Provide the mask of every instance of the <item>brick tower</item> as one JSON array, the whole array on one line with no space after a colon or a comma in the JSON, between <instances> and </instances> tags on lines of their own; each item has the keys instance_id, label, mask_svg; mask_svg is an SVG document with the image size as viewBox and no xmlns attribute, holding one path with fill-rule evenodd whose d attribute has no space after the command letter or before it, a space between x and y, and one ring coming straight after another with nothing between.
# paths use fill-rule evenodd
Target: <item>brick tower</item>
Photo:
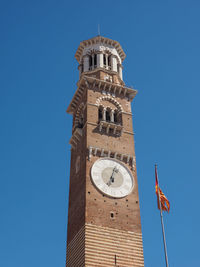
<instances>
[{"instance_id":1,"label":"brick tower","mask_svg":"<svg viewBox=\"0 0 200 267\"><path fill-rule=\"evenodd\" d=\"M137 92L136 90L126 87L122 75L122 63L125 58L125 54L120 44L116 41L100 36L81 42L74 57L79 61L79 79L76 92L67 110L73 117L72 136L70 140L71 148L71 164L68 221L67 252L66 267L107 267L111 266L126 267L140 267L144 266L139 202L134 143L134 135L132 125L131 103Z\"/></svg>"}]
</instances>

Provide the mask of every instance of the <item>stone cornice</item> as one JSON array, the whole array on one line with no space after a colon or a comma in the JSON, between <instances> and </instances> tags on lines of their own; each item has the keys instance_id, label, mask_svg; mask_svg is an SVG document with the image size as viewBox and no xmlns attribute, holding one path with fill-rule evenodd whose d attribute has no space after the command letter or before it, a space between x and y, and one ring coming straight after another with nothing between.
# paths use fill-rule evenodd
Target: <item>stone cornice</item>
<instances>
[{"instance_id":1,"label":"stone cornice","mask_svg":"<svg viewBox=\"0 0 200 267\"><path fill-rule=\"evenodd\" d=\"M106 148L90 146L88 148L88 160L90 161L92 156L106 157L110 158L114 158L124 162L131 165L132 170L135 170L135 166L136 160L134 155L131 155L119 152L119 151L110 150Z\"/></svg>"},{"instance_id":2,"label":"stone cornice","mask_svg":"<svg viewBox=\"0 0 200 267\"><path fill-rule=\"evenodd\" d=\"M92 76L92 74L97 74L95 73L99 71L103 71L103 72L108 74L109 75L113 75L111 74L116 75L117 75L117 76L120 81L122 85L126 85L125 84L121 78L120 77L118 72L114 71L110 70L112 69L107 69L103 67L98 67L92 70L82 72L81 77L81 79L83 75L84 76L88 75L88 74ZM123 67L121 64L122 68L123 68Z\"/></svg>"},{"instance_id":3,"label":"stone cornice","mask_svg":"<svg viewBox=\"0 0 200 267\"><path fill-rule=\"evenodd\" d=\"M84 75L85 76L82 76L78 83L78 87L76 91L70 104L67 109L67 113L72 114L73 114L76 109L77 109L77 105L83 94L86 89L95 90L95 88L101 89L103 94L109 94L113 96L117 96L115 95L126 97L131 102L137 93L137 90L118 84L98 79Z\"/></svg>"},{"instance_id":4,"label":"stone cornice","mask_svg":"<svg viewBox=\"0 0 200 267\"><path fill-rule=\"evenodd\" d=\"M114 46L118 53L121 58L122 61L122 63L126 56L126 55L123 50L119 42L116 41L102 36L96 36L96 37L86 40L82 41L79 46L76 52L75 57L80 64L80 62L83 51L85 47L99 43L107 45L109 45Z\"/></svg>"}]
</instances>

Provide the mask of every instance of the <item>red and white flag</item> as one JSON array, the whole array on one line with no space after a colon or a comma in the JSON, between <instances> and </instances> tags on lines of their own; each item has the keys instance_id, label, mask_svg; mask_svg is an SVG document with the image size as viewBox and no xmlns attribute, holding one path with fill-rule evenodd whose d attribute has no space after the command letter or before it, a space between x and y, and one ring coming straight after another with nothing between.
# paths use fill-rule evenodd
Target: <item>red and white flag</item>
<instances>
[{"instance_id":1,"label":"red and white flag","mask_svg":"<svg viewBox=\"0 0 200 267\"><path fill-rule=\"evenodd\" d=\"M164 211L165 211L169 212L170 208L170 204L169 201L163 193L159 186L158 182L157 167L155 164L155 189L157 197L158 209L160 209L160 205L161 205L161 209ZM160 200L159 202L159 198L160 196Z\"/></svg>"}]
</instances>

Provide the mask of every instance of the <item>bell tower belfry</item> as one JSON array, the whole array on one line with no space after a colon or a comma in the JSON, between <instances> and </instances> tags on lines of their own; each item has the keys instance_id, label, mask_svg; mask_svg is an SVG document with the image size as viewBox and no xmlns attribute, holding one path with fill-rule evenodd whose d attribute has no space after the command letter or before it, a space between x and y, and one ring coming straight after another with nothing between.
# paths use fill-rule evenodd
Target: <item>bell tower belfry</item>
<instances>
[{"instance_id":1,"label":"bell tower belfry","mask_svg":"<svg viewBox=\"0 0 200 267\"><path fill-rule=\"evenodd\" d=\"M67 252L66 267L107 267L111 266L126 267L140 267L144 266L142 237L136 168L133 127L132 120L131 103L137 91L124 85L122 73L122 63L126 56L120 44L116 41L100 36L81 42L74 57L79 61L79 80L77 84L77 89L67 110L73 117L72 136L70 140L71 148L71 162L68 219Z\"/></svg>"}]
</instances>

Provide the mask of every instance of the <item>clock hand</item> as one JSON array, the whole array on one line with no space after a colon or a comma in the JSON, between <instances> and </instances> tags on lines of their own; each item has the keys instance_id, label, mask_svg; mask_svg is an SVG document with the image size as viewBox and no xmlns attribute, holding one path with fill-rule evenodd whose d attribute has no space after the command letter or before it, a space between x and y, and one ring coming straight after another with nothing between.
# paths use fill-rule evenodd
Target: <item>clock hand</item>
<instances>
[{"instance_id":1,"label":"clock hand","mask_svg":"<svg viewBox=\"0 0 200 267\"><path fill-rule=\"evenodd\" d=\"M118 173L119 171L116 166L115 166L112 173L111 178L112 182L114 182L114 180L115 176L114 178L114 173Z\"/></svg>"},{"instance_id":2,"label":"clock hand","mask_svg":"<svg viewBox=\"0 0 200 267\"><path fill-rule=\"evenodd\" d=\"M107 184L108 186L112 185L110 184L114 182L113 173L114 175L114 168L111 175L111 176Z\"/></svg>"},{"instance_id":3,"label":"clock hand","mask_svg":"<svg viewBox=\"0 0 200 267\"><path fill-rule=\"evenodd\" d=\"M118 168L117 170L116 165L113 169L110 179L107 184L109 186L112 184L110 183L114 183L114 173L117 173L118 172Z\"/></svg>"}]
</instances>

